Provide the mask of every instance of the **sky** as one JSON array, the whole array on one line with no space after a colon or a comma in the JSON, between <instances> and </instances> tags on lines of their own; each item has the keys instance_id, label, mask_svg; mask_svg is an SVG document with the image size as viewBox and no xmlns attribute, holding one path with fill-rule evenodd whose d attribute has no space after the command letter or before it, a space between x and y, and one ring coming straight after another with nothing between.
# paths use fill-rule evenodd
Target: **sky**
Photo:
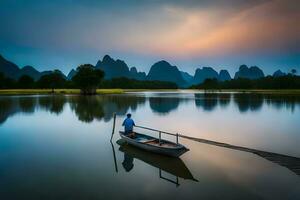
<instances>
[{"instance_id":1,"label":"sky","mask_svg":"<svg viewBox=\"0 0 300 200\"><path fill-rule=\"evenodd\" d=\"M131 67L135 66L138 70L148 72L152 64L160 60L166 60L181 70L194 74L196 68L210 66L217 70L226 69L233 75L241 64L255 65L263 69L266 74L271 74L276 70L289 71L293 68L300 71L300 0L294 0L171 0L122 0L116 1L84 0L0 0L0 54L20 66L30 65L40 70L59 69L66 73L81 64L87 63L94 64L106 54L125 61Z\"/></svg>"}]
</instances>

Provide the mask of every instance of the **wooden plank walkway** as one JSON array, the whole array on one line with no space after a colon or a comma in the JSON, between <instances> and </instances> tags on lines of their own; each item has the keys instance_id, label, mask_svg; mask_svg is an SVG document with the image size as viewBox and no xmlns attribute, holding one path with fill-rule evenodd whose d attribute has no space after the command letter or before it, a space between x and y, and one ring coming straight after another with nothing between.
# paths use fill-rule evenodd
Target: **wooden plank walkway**
<instances>
[{"instance_id":1,"label":"wooden plank walkway","mask_svg":"<svg viewBox=\"0 0 300 200\"><path fill-rule=\"evenodd\" d=\"M136 127L161 133L163 133L169 135L175 136L177 141L178 141L178 137L179 137L199 142L203 143L222 147L231 149L236 150L252 153L279 165L287 168L299 176L300 176L300 158L281 154L254 149L241 146L238 146L225 143L199 138L192 137L176 133L176 134L163 131L147 127L141 126L134 126Z\"/></svg>"},{"instance_id":2,"label":"wooden plank walkway","mask_svg":"<svg viewBox=\"0 0 300 200\"><path fill-rule=\"evenodd\" d=\"M210 140L192 137L179 134L178 136L182 138L188 139L199 142L203 143L222 147L241 151L252 153L257 155L263 158L287 168L299 176L300 176L300 158L286 155L269 152L240 146L233 145L225 143L218 142Z\"/></svg>"}]
</instances>

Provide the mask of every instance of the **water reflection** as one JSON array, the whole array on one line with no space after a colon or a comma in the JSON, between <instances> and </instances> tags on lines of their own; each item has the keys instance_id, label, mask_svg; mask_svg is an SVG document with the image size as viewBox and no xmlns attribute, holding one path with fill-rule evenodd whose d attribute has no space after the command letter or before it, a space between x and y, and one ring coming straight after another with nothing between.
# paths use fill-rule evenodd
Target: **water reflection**
<instances>
[{"instance_id":1,"label":"water reflection","mask_svg":"<svg viewBox=\"0 0 300 200\"><path fill-rule=\"evenodd\" d=\"M171 132L178 132L193 137L203 138L273 152L300 157L298 145L300 140L299 131L300 102L299 97L272 95L257 95L251 99L254 103L244 100L243 96L229 93L205 94L183 93L177 95L143 94L102 95L87 97L65 95L59 96L0 96L0 137L1 158L0 171L1 199L88 199L119 199L123 198L134 199L147 199L151 198L164 199L168 198L203 199L265 199L299 199L299 175L299 165L290 167L286 159L283 162L267 155L259 155L269 160L263 159L253 154L208 145L184 139L180 141L191 150L180 159L170 160L160 159L158 155L148 155L148 153L114 144L116 149L109 143L112 125L110 120L113 112L117 112L116 132L123 127L120 126L123 113L132 112L137 124L145 125ZM171 109L166 109L162 106L150 107L150 97L157 103L159 99L162 105L173 104ZM196 107L195 100L200 100L200 107ZM170 183L181 184L179 188ZM192 181L197 178L199 182Z\"/></svg>"},{"instance_id":2,"label":"water reflection","mask_svg":"<svg viewBox=\"0 0 300 200\"><path fill-rule=\"evenodd\" d=\"M4 123L8 117L9 117L15 114L14 113L18 112L18 104L11 98L0 98L0 124Z\"/></svg>"},{"instance_id":3,"label":"water reflection","mask_svg":"<svg viewBox=\"0 0 300 200\"><path fill-rule=\"evenodd\" d=\"M183 100L179 98L161 97L150 97L149 99L150 107L153 111L154 112L161 114L168 114L168 113L177 109L180 103L180 101L182 101Z\"/></svg>"},{"instance_id":4,"label":"water reflection","mask_svg":"<svg viewBox=\"0 0 300 200\"><path fill-rule=\"evenodd\" d=\"M294 111L296 106L300 104L300 95L291 96L274 94L255 94L233 93L198 93L192 94L191 98L183 98L179 95L166 96L162 94L157 94L148 96L138 95L102 95L85 97L81 96L56 95L42 96L4 96L0 97L0 124L4 123L6 119L17 113L34 113L37 108L41 108L41 109L58 115L62 113L67 103L68 104L79 120L88 123L94 120L103 120L107 122L113 117L113 113L115 112L119 115L125 115L129 110L136 111L139 106L143 106L148 100L150 109L155 113L162 115L166 115L178 109L184 102L189 103L194 102L195 106L207 112L212 112L218 107L221 109L225 109L230 105L236 106L241 113L252 112L261 110L263 106L272 106L279 110L284 109Z\"/></svg>"},{"instance_id":5,"label":"water reflection","mask_svg":"<svg viewBox=\"0 0 300 200\"><path fill-rule=\"evenodd\" d=\"M196 107L203 108L204 111L213 111L218 104L218 99L220 95L221 94L215 93L197 93L199 94L195 94L195 103Z\"/></svg>"},{"instance_id":6,"label":"water reflection","mask_svg":"<svg viewBox=\"0 0 300 200\"><path fill-rule=\"evenodd\" d=\"M228 106L231 100L231 94L229 93L221 93L219 94L218 95L218 104L222 107L224 108Z\"/></svg>"},{"instance_id":7,"label":"water reflection","mask_svg":"<svg viewBox=\"0 0 300 200\"><path fill-rule=\"evenodd\" d=\"M120 95L107 95L101 97L102 99L102 105L104 105L104 111L105 115L104 117L104 121L108 121L113 117L113 113L115 113L118 115L124 116L129 110L133 111L137 110L138 106L141 106L145 104L146 100L146 98L142 96L138 97L130 95L122 95L120 99Z\"/></svg>"},{"instance_id":8,"label":"water reflection","mask_svg":"<svg viewBox=\"0 0 300 200\"><path fill-rule=\"evenodd\" d=\"M198 180L194 178L192 174L183 161L179 158L175 158L161 155L148 152L129 145L121 139L116 142L120 145L119 150L120 151L124 153L124 159L122 163L122 165L126 172L127 172L131 171L134 167L134 159L137 159L154 167L159 169L159 177L163 179L176 184L177 185L179 185L179 181L178 178L181 178L194 181L198 181ZM166 177L164 177L162 172L165 172L176 177L176 181Z\"/></svg>"},{"instance_id":9,"label":"water reflection","mask_svg":"<svg viewBox=\"0 0 300 200\"><path fill-rule=\"evenodd\" d=\"M102 104L101 100L102 99L97 96L90 97L88 96L78 96L74 97L71 97L69 102L70 104L71 109L73 110L80 121L87 122L92 122L94 119L101 120L104 116L103 104Z\"/></svg>"},{"instance_id":10,"label":"water reflection","mask_svg":"<svg viewBox=\"0 0 300 200\"><path fill-rule=\"evenodd\" d=\"M58 114L62 113L65 103L66 105L67 100L66 96L62 95L51 95L49 96L41 96L37 98L38 100L39 107L51 113L54 113L58 115ZM33 101L37 99L32 98L32 102Z\"/></svg>"},{"instance_id":11,"label":"water reflection","mask_svg":"<svg viewBox=\"0 0 300 200\"><path fill-rule=\"evenodd\" d=\"M288 109L292 111L292 113L295 109L295 106L299 104L300 100L300 95L274 95L268 94L270 95L264 95L265 100L266 104L274 106L275 108L279 110L282 109Z\"/></svg>"},{"instance_id":12,"label":"water reflection","mask_svg":"<svg viewBox=\"0 0 300 200\"><path fill-rule=\"evenodd\" d=\"M36 99L33 99L25 97L21 97L20 99L19 97L19 101L20 111L24 113L33 113L35 109L36 103Z\"/></svg>"},{"instance_id":13,"label":"water reflection","mask_svg":"<svg viewBox=\"0 0 300 200\"><path fill-rule=\"evenodd\" d=\"M122 163L122 165L126 172L128 172L132 170L134 165L133 163L134 159L132 156L127 153L124 152L124 159Z\"/></svg>"},{"instance_id":14,"label":"water reflection","mask_svg":"<svg viewBox=\"0 0 300 200\"><path fill-rule=\"evenodd\" d=\"M257 111L261 109L263 105L264 101L264 95L260 94L249 94L237 93L233 95L234 102L235 102L240 112L255 111Z\"/></svg>"}]
</instances>

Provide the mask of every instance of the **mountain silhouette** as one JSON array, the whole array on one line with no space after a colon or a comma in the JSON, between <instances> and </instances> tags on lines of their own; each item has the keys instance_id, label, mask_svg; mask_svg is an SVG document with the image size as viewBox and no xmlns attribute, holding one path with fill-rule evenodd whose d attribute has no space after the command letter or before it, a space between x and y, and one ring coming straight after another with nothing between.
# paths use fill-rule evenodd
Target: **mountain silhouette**
<instances>
[{"instance_id":1,"label":"mountain silhouette","mask_svg":"<svg viewBox=\"0 0 300 200\"><path fill-rule=\"evenodd\" d=\"M193 76L186 72L182 71L180 71L182 78L188 83L192 83L193 80Z\"/></svg>"},{"instance_id":2,"label":"mountain silhouette","mask_svg":"<svg viewBox=\"0 0 300 200\"><path fill-rule=\"evenodd\" d=\"M228 71L226 70L221 70L218 76L218 80L221 81L226 81L231 80L231 77Z\"/></svg>"},{"instance_id":3,"label":"mountain silhouette","mask_svg":"<svg viewBox=\"0 0 300 200\"><path fill-rule=\"evenodd\" d=\"M116 60L112 59L109 55L105 55L102 60L103 61L99 60L96 65L96 68L103 70L105 73L105 79L108 79L120 77L130 77L130 74L129 69L127 65L124 61L118 59Z\"/></svg>"},{"instance_id":4,"label":"mountain silhouette","mask_svg":"<svg viewBox=\"0 0 300 200\"><path fill-rule=\"evenodd\" d=\"M218 79L218 74L213 68L209 67L203 67L202 69L198 68L196 69L195 74L193 80L193 84L198 84L202 83L207 79Z\"/></svg>"},{"instance_id":5,"label":"mountain silhouette","mask_svg":"<svg viewBox=\"0 0 300 200\"><path fill-rule=\"evenodd\" d=\"M264 74L262 70L256 66L253 66L249 68L248 69L247 65L242 65L238 68L240 69L235 73L234 79L242 78L251 79L256 79L263 78L264 76Z\"/></svg>"},{"instance_id":6,"label":"mountain silhouette","mask_svg":"<svg viewBox=\"0 0 300 200\"><path fill-rule=\"evenodd\" d=\"M20 71L19 67L15 64L7 60L2 56L0 54L0 72L1 72L7 76L7 77L12 78L16 78L16 76L19 72Z\"/></svg>"},{"instance_id":7,"label":"mountain silhouette","mask_svg":"<svg viewBox=\"0 0 300 200\"><path fill-rule=\"evenodd\" d=\"M138 72L136 68L137 67L131 67L130 70L130 78L138 80L145 80L146 78L146 73L144 72Z\"/></svg>"},{"instance_id":8,"label":"mountain silhouette","mask_svg":"<svg viewBox=\"0 0 300 200\"><path fill-rule=\"evenodd\" d=\"M105 73L105 79L108 79L122 77L139 80L150 80L167 81L176 83L180 87L186 87L190 86L194 84L198 84L202 83L207 79L216 79L222 81L231 80L231 77L227 70L221 70L218 74L214 69L210 67L197 68L193 76L186 72L180 70L175 66L173 66L164 60L157 62L151 66L150 70L147 76L145 72L139 72L136 67L129 68L127 64L122 60L116 59L118 60L112 59L109 55L105 55L102 60L99 60L96 65L96 68L103 70ZM54 71L44 71L40 72L31 66L25 66L22 68L20 68L14 63L5 59L4 57L0 55L0 71L6 76L10 78L17 79L23 75L27 75L32 77L33 79L38 80L41 76L52 73ZM253 79L257 79L261 78L265 76L263 71L259 68L255 66L248 68L247 65L241 65L238 70L235 74L234 79L240 78ZM76 70L72 69L66 77L60 70L60 72L63 76L69 80L76 74ZM274 71L273 77L278 77L288 75L280 70Z\"/></svg>"},{"instance_id":9,"label":"mountain silhouette","mask_svg":"<svg viewBox=\"0 0 300 200\"><path fill-rule=\"evenodd\" d=\"M147 76L147 80L156 80L173 82L180 86L184 86L186 83L183 78L180 72L176 66L174 66L170 65L167 61L161 60L163 61L160 61L151 66L150 70Z\"/></svg>"},{"instance_id":10,"label":"mountain silhouette","mask_svg":"<svg viewBox=\"0 0 300 200\"><path fill-rule=\"evenodd\" d=\"M281 71L282 70L278 70L273 73L273 77L279 77L284 76L287 74Z\"/></svg>"},{"instance_id":11,"label":"mountain silhouette","mask_svg":"<svg viewBox=\"0 0 300 200\"><path fill-rule=\"evenodd\" d=\"M25 67L21 68L18 74L18 77L17 78L21 77L22 75L26 75L30 76L34 79L37 80L41 77L42 73L36 70L34 67L30 66L23 66Z\"/></svg>"},{"instance_id":12,"label":"mountain silhouette","mask_svg":"<svg viewBox=\"0 0 300 200\"><path fill-rule=\"evenodd\" d=\"M73 69L70 69L72 70L68 73L67 78L69 80L71 80L76 73L77 72Z\"/></svg>"},{"instance_id":13,"label":"mountain silhouette","mask_svg":"<svg viewBox=\"0 0 300 200\"><path fill-rule=\"evenodd\" d=\"M116 78L124 77L132 79L141 80L145 80L146 78L146 73L144 72L138 72L136 68L137 67L132 67L129 69L128 65L122 60L116 59L118 60L115 60L108 55L105 55L102 60L103 61L99 60L96 65L96 68L103 70L105 73L105 79L109 79Z\"/></svg>"},{"instance_id":14,"label":"mountain silhouette","mask_svg":"<svg viewBox=\"0 0 300 200\"><path fill-rule=\"evenodd\" d=\"M31 77L36 80L38 80L41 76L49 74L53 72L54 71L46 71L40 72L33 67L31 66L25 66L22 68L21 69L15 64L14 63L7 60L3 57L0 54L0 72L1 72L6 76L13 79L17 79L24 75L27 75ZM56 70L64 76L62 77L67 77L59 70Z\"/></svg>"}]
</instances>

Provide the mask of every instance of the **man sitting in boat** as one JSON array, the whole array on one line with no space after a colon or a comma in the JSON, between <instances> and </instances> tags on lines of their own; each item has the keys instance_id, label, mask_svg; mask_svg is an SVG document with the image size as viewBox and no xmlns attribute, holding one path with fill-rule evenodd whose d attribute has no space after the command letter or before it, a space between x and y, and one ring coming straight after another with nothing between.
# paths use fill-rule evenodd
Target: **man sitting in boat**
<instances>
[{"instance_id":1,"label":"man sitting in boat","mask_svg":"<svg viewBox=\"0 0 300 200\"><path fill-rule=\"evenodd\" d=\"M128 112L127 117L123 122L122 126L124 126L125 132L125 136L126 134L129 138L130 137L134 138L135 136L134 132L133 131L133 126L135 126L135 124L133 120L131 118L131 114L129 113Z\"/></svg>"}]
</instances>

